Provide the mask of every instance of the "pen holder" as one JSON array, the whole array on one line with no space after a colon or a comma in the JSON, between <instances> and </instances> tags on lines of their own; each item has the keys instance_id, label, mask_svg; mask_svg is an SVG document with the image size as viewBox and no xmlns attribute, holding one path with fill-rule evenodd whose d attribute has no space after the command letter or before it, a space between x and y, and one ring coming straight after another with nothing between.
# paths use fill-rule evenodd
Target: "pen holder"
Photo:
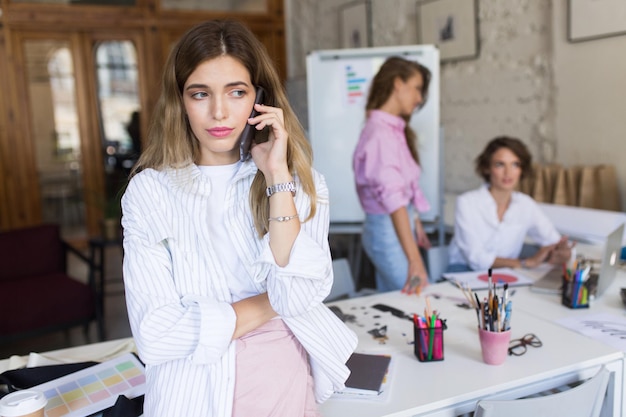
<instances>
[{"instance_id":1,"label":"pen holder","mask_svg":"<svg viewBox=\"0 0 626 417\"><path fill-rule=\"evenodd\" d=\"M566 280L568 279L563 278L562 293L562 304L572 309L585 308L589 308L590 280L583 282L573 279Z\"/></svg>"},{"instance_id":2,"label":"pen holder","mask_svg":"<svg viewBox=\"0 0 626 417\"><path fill-rule=\"evenodd\" d=\"M502 332L495 332L489 331L479 328L479 336L482 356L484 363L492 365L498 365L503 364L507 356L511 333L510 329Z\"/></svg>"},{"instance_id":3,"label":"pen holder","mask_svg":"<svg viewBox=\"0 0 626 417\"><path fill-rule=\"evenodd\" d=\"M444 346L443 331L447 328L445 320L437 320L435 327L420 327L414 324L414 354L420 362L442 361L444 358Z\"/></svg>"}]
</instances>

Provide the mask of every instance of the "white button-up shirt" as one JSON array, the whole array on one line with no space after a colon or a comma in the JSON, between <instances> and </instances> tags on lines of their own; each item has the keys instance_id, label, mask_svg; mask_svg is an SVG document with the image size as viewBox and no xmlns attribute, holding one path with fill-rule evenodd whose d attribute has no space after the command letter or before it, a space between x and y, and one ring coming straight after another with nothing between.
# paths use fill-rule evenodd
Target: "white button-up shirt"
<instances>
[{"instance_id":1,"label":"white button-up shirt","mask_svg":"<svg viewBox=\"0 0 626 417\"><path fill-rule=\"evenodd\" d=\"M488 189L488 185L484 185L478 189L467 192L457 197L456 206L454 235L449 248L449 264L466 264L473 270L485 270L491 267L497 257L515 259L519 257L526 237L531 239L542 247L558 242L561 236L548 218L533 199L528 195L518 192L513 192L510 204L501 222L498 218L496 203Z\"/></svg>"},{"instance_id":2,"label":"white button-up shirt","mask_svg":"<svg viewBox=\"0 0 626 417\"><path fill-rule=\"evenodd\" d=\"M157 171L147 168L132 179L122 200L124 236L124 278L130 324L140 357L146 364L147 389L144 406L145 417L222 417L231 415L235 378L235 342L231 340L235 327L236 317L233 309L228 275L215 249L216 242L208 235L206 208L211 195L211 181L194 165L182 169ZM282 268L277 265L269 247L269 235L259 239L254 227L249 204L249 189L257 169L251 160L242 165L229 186L224 203L226 207L225 221L239 261L243 265L258 293L267 292L272 306L308 352L318 402L324 401L336 390L341 389L349 373L345 363L356 346L357 338L322 302L332 287L332 269L328 238L329 214L328 190L322 175L313 172L318 198L315 218L304 223L294 243L288 265ZM309 209L309 197L299 189L295 201L300 218L305 219Z\"/></svg>"}]
</instances>

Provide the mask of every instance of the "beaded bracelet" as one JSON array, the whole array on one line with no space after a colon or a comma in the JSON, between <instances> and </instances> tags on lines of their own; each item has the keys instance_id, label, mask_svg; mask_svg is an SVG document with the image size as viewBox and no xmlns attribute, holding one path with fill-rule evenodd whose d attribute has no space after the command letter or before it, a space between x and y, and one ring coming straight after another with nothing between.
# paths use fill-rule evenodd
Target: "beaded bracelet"
<instances>
[{"instance_id":1,"label":"beaded bracelet","mask_svg":"<svg viewBox=\"0 0 626 417\"><path fill-rule=\"evenodd\" d=\"M293 219L298 217L297 213L296 215L286 216L270 217L269 216L268 221L272 221L285 222Z\"/></svg>"}]
</instances>

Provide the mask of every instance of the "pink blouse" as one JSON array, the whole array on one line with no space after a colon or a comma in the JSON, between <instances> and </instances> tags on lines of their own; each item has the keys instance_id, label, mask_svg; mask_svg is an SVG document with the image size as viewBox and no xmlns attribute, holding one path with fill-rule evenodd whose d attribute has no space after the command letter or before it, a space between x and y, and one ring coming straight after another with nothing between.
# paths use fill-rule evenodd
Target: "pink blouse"
<instances>
[{"instance_id":1,"label":"pink blouse","mask_svg":"<svg viewBox=\"0 0 626 417\"><path fill-rule=\"evenodd\" d=\"M372 110L361 133L353 158L353 166L357 191L362 207L367 214L390 214L400 208L406 206L410 203L420 212L428 211L430 206L419 185L421 169L412 157L405 138L404 129L406 124L403 118L378 110Z\"/></svg>"}]
</instances>

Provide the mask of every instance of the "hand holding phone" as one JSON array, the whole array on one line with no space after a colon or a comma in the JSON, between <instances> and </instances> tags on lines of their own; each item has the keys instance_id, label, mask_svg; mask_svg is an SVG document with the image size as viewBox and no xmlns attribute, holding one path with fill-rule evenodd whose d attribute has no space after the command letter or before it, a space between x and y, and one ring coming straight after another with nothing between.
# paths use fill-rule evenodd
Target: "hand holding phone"
<instances>
[{"instance_id":1,"label":"hand holding phone","mask_svg":"<svg viewBox=\"0 0 626 417\"><path fill-rule=\"evenodd\" d=\"M250 151L253 139L257 143L261 143L267 140L269 133L269 129L267 126L263 129L259 131L255 129L255 125L251 125L247 123L240 137L240 160L243 162L250 158ZM256 88L256 95L254 104L263 104L264 98L264 91L262 87L258 86ZM252 112L251 110L250 118L256 117L259 113L255 109L253 104Z\"/></svg>"}]
</instances>

